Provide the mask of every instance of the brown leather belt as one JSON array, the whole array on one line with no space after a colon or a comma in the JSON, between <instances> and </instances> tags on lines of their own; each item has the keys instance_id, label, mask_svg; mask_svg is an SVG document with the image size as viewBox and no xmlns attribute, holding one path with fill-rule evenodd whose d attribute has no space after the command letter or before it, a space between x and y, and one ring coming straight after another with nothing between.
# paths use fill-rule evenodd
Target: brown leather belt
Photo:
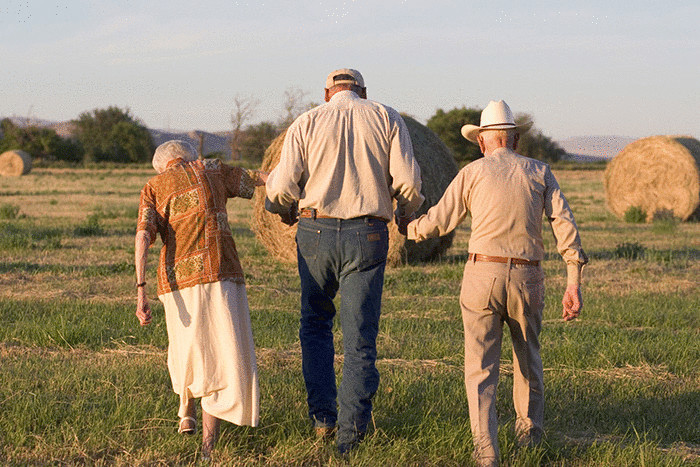
<instances>
[{"instance_id":1,"label":"brown leather belt","mask_svg":"<svg viewBox=\"0 0 700 467\"><path fill-rule=\"evenodd\" d=\"M529 260L517 258L511 258L496 256L492 256L470 253L468 257L469 261L495 262L500 263L506 263L510 262L512 264L523 265L538 266L541 262L538 260Z\"/></svg>"},{"instance_id":2,"label":"brown leather belt","mask_svg":"<svg viewBox=\"0 0 700 467\"><path fill-rule=\"evenodd\" d=\"M320 214L314 209L309 209L305 208L300 210L299 217L306 218L325 218L332 219L336 217L333 217Z\"/></svg>"},{"instance_id":3,"label":"brown leather belt","mask_svg":"<svg viewBox=\"0 0 700 467\"><path fill-rule=\"evenodd\" d=\"M340 218L319 214L316 209L304 208L300 210L299 216L300 218L323 219L340 219ZM355 219L363 219L363 218L379 220L383 222L387 222L387 220L383 218L375 216L368 215L366 216L362 216Z\"/></svg>"}]
</instances>

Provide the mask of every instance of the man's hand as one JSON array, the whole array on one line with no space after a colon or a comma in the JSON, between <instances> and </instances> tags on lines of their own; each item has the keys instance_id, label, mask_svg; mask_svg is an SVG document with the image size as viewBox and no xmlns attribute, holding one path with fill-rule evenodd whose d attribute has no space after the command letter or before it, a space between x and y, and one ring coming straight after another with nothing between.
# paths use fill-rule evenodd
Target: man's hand
<instances>
[{"instance_id":1,"label":"man's hand","mask_svg":"<svg viewBox=\"0 0 700 467\"><path fill-rule=\"evenodd\" d=\"M282 222L289 226L293 226L298 220L298 204L295 202L289 207L287 212L279 214Z\"/></svg>"},{"instance_id":2,"label":"man's hand","mask_svg":"<svg viewBox=\"0 0 700 467\"><path fill-rule=\"evenodd\" d=\"M397 225L399 233L404 236L407 236L407 228L408 224L416 218L414 213L408 216L400 216L397 214L395 214L395 221Z\"/></svg>"},{"instance_id":3,"label":"man's hand","mask_svg":"<svg viewBox=\"0 0 700 467\"><path fill-rule=\"evenodd\" d=\"M563 306L563 311L562 318L566 321L575 320L579 315L583 306L583 301L580 287L576 285L568 285L564 294L562 302Z\"/></svg>"},{"instance_id":4,"label":"man's hand","mask_svg":"<svg viewBox=\"0 0 700 467\"><path fill-rule=\"evenodd\" d=\"M144 326L150 323L152 318L150 308L144 287L139 287L138 290L137 305L137 309L135 314L139 320L141 326Z\"/></svg>"},{"instance_id":5,"label":"man's hand","mask_svg":"<svg viewBox=\"0 0 700 467\"><path fill-rule=\"evenodd\" d=\"M294 225L298 220L298 203L296 202L292 203L292 205L288 207L275 203L271 202L267 197L265 200L265 209L270 212L279 215L283 223L290 226Z\"/></svg>"}]
</instances>

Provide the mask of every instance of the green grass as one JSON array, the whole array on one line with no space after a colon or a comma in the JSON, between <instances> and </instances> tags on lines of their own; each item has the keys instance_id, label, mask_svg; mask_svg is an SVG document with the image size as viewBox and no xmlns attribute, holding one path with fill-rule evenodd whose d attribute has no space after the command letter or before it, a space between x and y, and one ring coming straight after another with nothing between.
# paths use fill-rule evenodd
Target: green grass
<instances>
[{"instance_id":1,"label":"green grass","mask_svg":"<svg viewBox=\"0 0 700 467\"><path fill-rule=\"evenodd\" d=\"M61 240L63 235L60 229L51 227L38 226L33 223L19 222L0 222L0 251L48 250L61 248Z\"/></svg>"},{"instance_id":2,"label":"green grass","mask_svg":"<svg viewBox=\"0 0 700 467\"><path fill-rule=\"evenodd\" d=\"M625 211L624 216L625 222L632 223L642 223L646 222L647 214L641 207L635 206L631 206Z\"/></svg>"},{"instance_id":3,"label":"green grass","mask_svg":"<svg viewBox=\"0 0 700 467\"><path fill-rule=\"evenodd\" d=\"M139 191L151 174L150 169L36 169L24 177L0 180L0 194L5 205L21 207L21 213L0 218L0 450L3 465L196 465L200 438L176 435L178 397L172 392L166 365L167 335L161 303L154 299L156 251L150 251L147 281L154 317L152 325L140 328L134 315L133 238ZM508 334L504 337L501 378L498 390L502 463L513 466L667 466L700 465L700 432L695 421L700 411L700 292L697 279L700 273L700 225L663 218L649 224L630 224L606 212L601 170L570 170L564 165L555 171L576 215L591 263L584 272L584 313L572 324L559 320L565 271L549 232L545 233L547 290L542 346L546 385L545 442L536 449L517 449L513 432L512 359ZM378 345L381 380L369 437L350 458L350 465L471 466L471 438L463 380L463 334L458 298L469 232L468 223L458 231L453 248L439 260L387 270ZM276 263L250 232L251 202L244 200L229 201L231 226L245 270L260 377L261 419L257 429L225 424L215 456L220 465L347 465L330 444L315 440L307 420L298 337L299 280L294 266ZM336 350L342 353L342 336L336 325Z\"/></svg>"},{"instance_id":4,"label":"green grass","mask_svg":"<svg viewBox=\"0 0 700 467\"><path fill-rule=\"evenodd\" d=\"M0 219L14 219L20 217L20 210L19 206L14 205L6 203L0 203Z\"/></svg>"}]
</instances>

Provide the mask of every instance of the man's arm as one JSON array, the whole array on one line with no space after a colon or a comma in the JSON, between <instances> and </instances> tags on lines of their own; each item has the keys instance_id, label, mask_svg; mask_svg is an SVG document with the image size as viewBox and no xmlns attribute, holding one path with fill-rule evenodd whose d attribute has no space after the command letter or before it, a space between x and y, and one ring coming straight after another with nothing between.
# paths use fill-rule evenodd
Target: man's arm
<instances>
[{"instance_id":1,"label":"man's arm","mask_svg":"<svg viewBox=\"0 0 700 467\"><path fill-rule=\"evenodd\" d=\"M299 199L301 194L301 190L299 185L303 172L303 159L305 152L299 129L299 125L296 121L288 128L280 154L280 159L277 165L269 174L265 185L267 198L273 206L280 206L286 208L291 207L293 203Z\"/></svg>"},{"instance_id":2,"label":"man's arm","mask_svg":"<svg viewBox=\"0 0 700 467\"><path fill-rule=\"evenodd\" d=\"M392 128L390 137L389 172L391 179L392 196L397 199L397 212L395 213L399 227L404 221L412 219L413 215L423 203L424 198L421 192L422 182L420 168L414 156L411 138L405 123L399 114L394 109L389 109L389 116L392 121Z\"/></svg>"},{"instance_id":3,"label":"man's arm","mask_svg":"<svg viewBox=\"0 0 700 467\"><path fill-rule=\"evenodd\" d=\"M408 239L418 241L445 235L454 229L465 219L468 212L465 196L467 177L466 169L462 169L452 181L437 204L429 209L427 213L412 222L408 225Z\"/></svg>"},{"instance_id":4,"label":"man's arm","mask_svg":"<svg viewBox=\"0 0 700 467\"><path fill-rule=\"evenodd\" d=\"M562 192L556 179L548 166L545 175L545 214L549 221L557 244L557 248L566 263L567 271L567 287L562 300L563 308L562 317L566 322L577 318L582 310L583 306L583 299L580 285L583 266L588 263L588 259L582 248L578 229L572 212Z\"/></svg>"}]
</instances>

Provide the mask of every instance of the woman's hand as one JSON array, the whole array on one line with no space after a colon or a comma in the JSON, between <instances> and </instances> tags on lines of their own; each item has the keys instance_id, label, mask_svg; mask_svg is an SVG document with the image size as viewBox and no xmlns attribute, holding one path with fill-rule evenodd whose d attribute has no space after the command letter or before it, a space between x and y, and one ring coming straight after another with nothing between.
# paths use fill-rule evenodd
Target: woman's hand
<instances>
[{"instance_id":1,"label":"woman's hand","mask_svg":"<svg viewBox=\"0 0 700 467\"><path fill-rule=\"evenodd\" d=\"M144 326L150 323L152 318L151 313L150 307L147 296L146 297L145 287L139 287L138 290L136 315L139 320L141 326Z\"/></svg>"},{"instance_id":2,"label":"woman's hand","mask_svg":"<svg viewBox=\"0 0 700 467\"><path fill-rule=\"evenodd\" d=\"M256 186L263 186L266 184L268 177L269 173L267 172L261 171L257 171L258 175L258 179L256 182Z\"/></svg>"}]
</instances>

